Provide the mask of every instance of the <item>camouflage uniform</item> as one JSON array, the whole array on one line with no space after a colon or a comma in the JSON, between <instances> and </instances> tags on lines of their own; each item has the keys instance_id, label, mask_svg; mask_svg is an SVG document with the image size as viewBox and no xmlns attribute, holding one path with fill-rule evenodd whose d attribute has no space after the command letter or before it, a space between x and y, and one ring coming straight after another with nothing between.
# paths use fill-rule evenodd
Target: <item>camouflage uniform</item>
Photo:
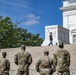
<instances>
[{"instance_id":1,"label":"camouflage uniform","mask_svg":"<svg viewBox=\"0 0 76 75\"><path fill-rule=\"evenodd\" d=\"M29 67L32 62L32 58L30 53L26 52L19 52L15 55L14 60L16 65L18 65L18 71L17 75L29 75Z\"/></svg>"},{"instance_id":2,"label":"camouflage uniform","mask_svg":"<svg viewBox=\"0 0 76 75\"><path fill-rule=\"evenodd\" d=\"M5 59L3 56L1 60L0 58L0 75L9 75L10 65L10 63L8 59L6 59L6 52L3 52L2 55L5 55Z\"/></svg>"},{"instance_id":3,"label":"camouflage uniform","mask_svg":"<svg viewBox=\"0 0 76 75\"><path fill-rule=\"evenodd\" d=\"M42 75L52 75L53 73L53 59L47 55L46 57L45 55L41 58L40 58L36 64L36 68L37 72L41 73L39 74ZM44 52L45 53L48 51Z\"/></svg>"},{"instance_id":4,"label":"camouflage uniform","mask_svg":"<svg viewBox=\"0 0 76 75\"><path fill-rule=\"evenodd\" d=\"M56 67L57 73L57 75L70 75L69 67L70 65L70 53L66 50L62 49L64 48L60 48L53 54L54 62L54 67Z\"/></svg>"}]
</instances>

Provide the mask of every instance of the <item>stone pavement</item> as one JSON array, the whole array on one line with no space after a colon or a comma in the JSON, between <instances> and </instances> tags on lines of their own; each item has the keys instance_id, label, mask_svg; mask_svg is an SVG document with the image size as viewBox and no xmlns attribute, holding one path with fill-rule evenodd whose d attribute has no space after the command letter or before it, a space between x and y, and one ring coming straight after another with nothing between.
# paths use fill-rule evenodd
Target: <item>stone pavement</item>
<instances>
[{"instance_id":1,"label":"stone pavement","mask_svg":"<svg viewBox=\"0 0 76 75\"><path fill-rule=\"evenodd\" d=\"M30 47L26 47L26 52L27 50L30 54L31 53L33 60L33 62L30 67L30 75L38 75L40 74L36 72L35 67L37 60L42 56L43 56L44 49L45 50L49 50L50 54L51 58L52 57L54 52L58 49L58 46L40 46L36 47L28 46ZM1 53L4 51L8 52L7 53L7 57L11 63L11 68L10 75L16 75L17 71L17 67L14 63L14 55L21 50L19 49L21 48L10 48L6 49L0 49L1 51L0 52L0 56L1 58ZM71 75L76 75L76 58L76 44L68 44L64 46L64 49L68 50L70 52L71 58L71 64L70 69L71 67L72 71L71 73L73 73L74 70L75 70L75 73L74 71L75 74L74 74ZM56 75L55 73L54 75Z\"/></svg>"}]
</instances>

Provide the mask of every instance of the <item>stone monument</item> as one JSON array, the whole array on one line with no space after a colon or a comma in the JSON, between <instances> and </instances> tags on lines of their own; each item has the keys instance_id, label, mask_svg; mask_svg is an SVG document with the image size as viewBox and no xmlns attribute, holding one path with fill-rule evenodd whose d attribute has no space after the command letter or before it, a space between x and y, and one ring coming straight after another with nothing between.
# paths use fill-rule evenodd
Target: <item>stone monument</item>
<instances>
[{"instance_id":1,"label":"stone monument","mask_svg":"<svg viewBox=\"0 0 76 75\"><path fill-rule=\"evenodd\" d=\"M57 25L51 25L45 26L45 40L43 42L42 46L47 46L49 42L49 34L48 29L51 33L52 30L53 36L53 45L56 45L60 39L61 40L66 44L68 43L69 45L69 43L74 44L76 44L76 0L65 0L63 1L63 5L64 6L60 7L60 11L61 9L63 13L63 27L61 27Z\"/></svg>"},{"instance_id":2,"label":"stone monument","mask_svg":"<svg viewBox=\"0 0 76 75\"><path fill-rule=\"evenodd\" d=\"M63 27L67 28L68 30L69 28L69 42L73 44L76 43L76 0L67 0L63 1L63 7L62 7L59 9L63 11Z\"/></svg>"},{"instance_id":3,"label":"stone monument","mask_svg":"<svg viewBox=\"0 0 76 75\"><path fill-rule=\"evenodd\" d=\"M69 29L64 28L57 25L54 25L50 26L45 26L45 40L43 42L42 46L48 46L49 42L50 42L49 37L50 32L52 32L53 38L53 45L57 45L60 39L61 40L65 42L63 43L69 43ZM66 37L66 35L67 35L67 36Z\"/></svg>"}]
</instances>

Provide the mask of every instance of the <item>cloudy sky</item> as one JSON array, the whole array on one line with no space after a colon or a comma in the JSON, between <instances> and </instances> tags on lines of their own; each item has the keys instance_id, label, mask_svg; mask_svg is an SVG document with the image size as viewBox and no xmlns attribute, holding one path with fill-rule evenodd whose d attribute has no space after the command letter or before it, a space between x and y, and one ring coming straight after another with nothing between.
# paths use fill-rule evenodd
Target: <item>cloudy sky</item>
<instances>
[{"instance_id":1,"label":"cloudy sky","mask_svg":"<svg viewBox=\"0 0 76 75\"><path fill-rule=\"evenodd\" d=\"M62 11L58 8L62 7L62 4L63 0L0 0L0 15L4 17L8 17L7 16L11 17L11 18L14 24L15 23L17 22L15 21L21 21L21 23L17 26L20 27L25 28L29 31L28 32L34 33L32 34L36 34L39 33L41 38L43 38L44 40L45 34L44 36L45 32L45 26L52 25L57 25L62 26Z\"/></svg>"}]
</instances>

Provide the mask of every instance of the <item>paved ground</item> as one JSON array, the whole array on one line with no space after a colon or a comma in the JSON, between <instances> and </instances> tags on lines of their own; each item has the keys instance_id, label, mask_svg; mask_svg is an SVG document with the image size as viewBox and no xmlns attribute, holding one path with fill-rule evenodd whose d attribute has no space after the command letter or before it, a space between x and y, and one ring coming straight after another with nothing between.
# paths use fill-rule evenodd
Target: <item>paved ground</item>
<instances>
[{"instance_id":1,"label":"paved ground","mask_svg":"<svg viewBox=\"0 0 76 75\"><path fill-rule=\"evenodd\" d=\"M32 54L33 62L30 67L30 75L39 75L35 70L35 66L38 59L43 55L43 51L45 50L49 50L50 54L51 58L52 57L54 52L58 49L58 46L46 46L40 47L42 46L37 47L33 47L29 46L31 47L26 47L26 51L27 51ZM7 53L7 57L11 63L11 69L10 73L12 73L9 75L16 75L17 66L14 64L14 55L21 50L19 49L21 48L10 48L8 49L0 49L1 51L0 52L0 56L1 58L1 53L4 51L8 52ZM71 44L73 45L69 44L71 45L68 44L64 46L64 49L68 50L70 52L71 58L71 64L70 68L75 70L76 68L76 44ZM74 75L76 74L71 74Z\"/></svg>"}]
</instances>

